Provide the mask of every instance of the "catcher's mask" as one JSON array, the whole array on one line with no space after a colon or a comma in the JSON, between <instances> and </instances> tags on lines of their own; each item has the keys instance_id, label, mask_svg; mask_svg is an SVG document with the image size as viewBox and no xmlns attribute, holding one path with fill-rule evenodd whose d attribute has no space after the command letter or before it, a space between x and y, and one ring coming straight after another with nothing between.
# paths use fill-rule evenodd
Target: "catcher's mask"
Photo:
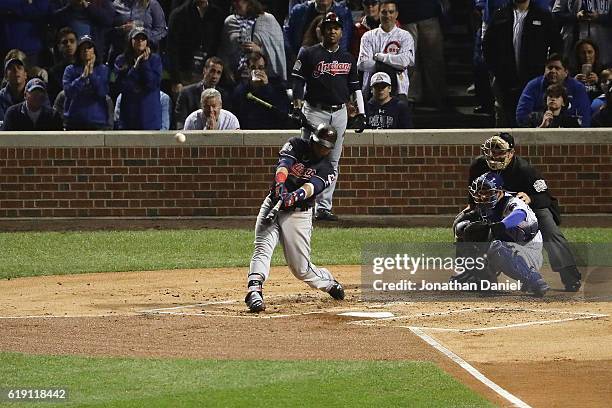
<instances>
[{"instance_id":1,"label":"catcher's mask","mask_svg":"<svg viewBox=\"0 0 612 408\"><path fill-rule=\"evenodd\" d=\"M514 139L509 133L503 132L493 136L485 141L481 146L481 152L485 157L488 167L492 170L502 170L506 168L511 161L514 151Z\"/></svg>"},{"instance_id":2,"label":"catcher's mask","mask_svg":"<svg viewBox=\"0 0 612 408\"><path fill-rule=\"evenodd\" d=\"M469 192L477 206L481 208L490 209L494 208L498 202L501 196L503 196L498 193L503 192L503 182L502 178L499 174L491 172L487 172L474 180L469 187Z\"/></svg>"},{"instance_id":3,"label":"catcher's mask","mask_svg":"<svg viewBox=\"0 0 612 408\"><path fill-rule=\"evenodd\" d=\"M318 126L316 130L311 136L311 141L329 149L333 149L335 145L337 138L337 133L334 127L328 124L323 124L323 123Z\"/></svg>"}]
</instances>

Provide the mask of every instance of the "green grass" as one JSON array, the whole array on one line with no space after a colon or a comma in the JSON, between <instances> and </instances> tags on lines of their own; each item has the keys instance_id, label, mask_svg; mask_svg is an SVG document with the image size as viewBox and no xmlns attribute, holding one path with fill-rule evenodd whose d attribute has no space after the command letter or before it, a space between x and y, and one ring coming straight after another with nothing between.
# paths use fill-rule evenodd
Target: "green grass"
<instances>
[{"instance_id":1,"label":"green grass","mask_svg":"<svg viewBox=\"0 0 612 408\"><path fill-rule=\"evenodd\" d=\"M219 267L243 267L248 265L253 249L253 230L148 230L138 231L0 233L0 279L29 276L101 272ZM314 231L312 242L313 262L323 265L346 264L360 264L362 249L365 244L379 243L436 242L452 242L450 228L357 228L351 229L321 228ZM564 229L567 239L573 242L612 242L612 229L595 228L589 229ZM273 260L274 265L284 264L282 253L278 247Z\"/></svg>"},{"instance_id":2,"label":"green grass","mask_svg":"<svg viewBox=\"0 0 612 408\"><path fill-rule=\"evenodd\" d=\"M21 407L29 406L132 407L352 407L398 407L402 406L425 407L492 407L490 403L429 362L377 361L244 361L99 358L64 356L30 356L13 353L0 353L0 390L12 387L66 387L69 392L69 401L59 404L9 404Z\"/></svg>"}]
</instances>

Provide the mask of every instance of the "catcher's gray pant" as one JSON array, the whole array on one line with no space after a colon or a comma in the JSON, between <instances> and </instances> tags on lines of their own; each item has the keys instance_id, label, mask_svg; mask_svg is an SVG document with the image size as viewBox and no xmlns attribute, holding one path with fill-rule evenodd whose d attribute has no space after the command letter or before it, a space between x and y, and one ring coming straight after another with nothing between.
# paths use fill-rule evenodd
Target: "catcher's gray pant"
<instances>
[{"instance_id":1,"label":"catcher's gray pant","mask_svg":"<svg viewBox=\"0 0 612 408\"><path fill-rule=\"evenodd\" d=\"M291 272L299 279L305 282L312 287L327 292L335 284L335 280L330 271L324 268L320 268L310 262L310 244L312 228L312 211L279 211L276 220L266 225L263 220L273 204L269 196L264 201L260 209L255 228L255 248L250 265L248 280L259 280L263 283L269 276L270 263L273 252L279 241L283 247L284 255Z\"/></svg>"},{"instance_id":2,"label":"catcher's gray pant","mask_svg":"<svg viewBox=\"0 0 612 408\"><path fill-rule=\"evenodd\" d=\"M303 107L302 111L309 122L315 126L315 127L322 123L330 124L336 129L337 135L337 140L334 148L330 153L328 157L334 169L336 178L329 187L317 196L316 201L316 210L331 210L333 195L338 177L339 169L339 161L341 156L345 131L346 131L348 116L346 106L338 111L332 112L319 109L305 103ZM302 128L302 138L306 139L310 139L310 132Z\"/></svg>"}]
</instances>

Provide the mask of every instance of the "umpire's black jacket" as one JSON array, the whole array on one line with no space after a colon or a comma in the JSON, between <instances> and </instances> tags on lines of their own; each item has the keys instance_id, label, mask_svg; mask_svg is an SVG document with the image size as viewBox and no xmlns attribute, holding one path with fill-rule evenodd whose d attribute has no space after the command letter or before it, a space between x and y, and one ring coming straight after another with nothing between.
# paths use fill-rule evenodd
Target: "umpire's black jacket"
<instances>
[{"instance_id":1,"label":"umpire's black jacket","mask_svg":"<svg viewBox=\"0 0 612 408\"><path fill-rule=\"evenodd\" d=\"M530 207L534 209L550 208L557 224L560 222L560 212L558 206L557 200L551 196L545 181L537 169L526 160L521 157L514 155L511 161L505 169L497 172L502 176L504 186L504 190L517 193L522 192L526 193L531 199ZM491 171L484 156L479 156L472 162L469 172L469 184L479 176L487 172ZM474 203L473 198L469 196L470 205Z\"/></svg>"}]
</instances>

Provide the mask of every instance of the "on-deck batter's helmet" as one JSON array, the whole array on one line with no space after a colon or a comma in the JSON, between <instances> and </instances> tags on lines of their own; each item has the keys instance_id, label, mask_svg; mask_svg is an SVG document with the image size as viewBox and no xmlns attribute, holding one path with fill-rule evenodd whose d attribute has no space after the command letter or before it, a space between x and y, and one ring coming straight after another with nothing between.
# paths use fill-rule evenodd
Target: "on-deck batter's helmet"
<instances>
[{"instance_id":1,"label":"on-deck batter's helmet","mask_svg":"<svg viewBox=\"0 0 612 408\"><path fill-rule=\"evenodd\" d=\"M484 208L494 208L498 202L500 197L499 192L503 192L503 179L499 174L492 172L488 172L481 175L472 182L469 188L469 192L477 205Z\"/></svg>"},{"instance_id":2,"label":"on-deck batter's helmet","mask_svg":"<svg viewBox=\"0 0 612 408\"><path fill-rule=\"evenodd\" d=\"M319 24L319 27L323 28L325 24L335 24L342 28L342 22L340 18L333 12L328 12L323 19Z\"/></svg>"},{"instance_id":3,"label":"on-deck batter's helmet","mask_svg":"<svg viewBox=\"0 0 612 408\"><path fill-rule=\"evenodd\" d=\"M317 128L315 132L311 136L311 140L316 143L326 148L333 149L335 145L337 138L337 132L334 127L329 124L321 123Z\"/></svg>"},{"instance_id":4,"label":"on-deck batter's helmet","mask_svg":"<svg viewBox=\"0 0 612 408\"><path fill-rule=\"evenodd\" d=\"M481 146L481 152L485 157L487 164L491 170L502 170L506 168L510 162L512 158L509 153L514 151L514 139L512 135L506 132L501 132L486 140Z\"/></svg>"}]
</instances>

